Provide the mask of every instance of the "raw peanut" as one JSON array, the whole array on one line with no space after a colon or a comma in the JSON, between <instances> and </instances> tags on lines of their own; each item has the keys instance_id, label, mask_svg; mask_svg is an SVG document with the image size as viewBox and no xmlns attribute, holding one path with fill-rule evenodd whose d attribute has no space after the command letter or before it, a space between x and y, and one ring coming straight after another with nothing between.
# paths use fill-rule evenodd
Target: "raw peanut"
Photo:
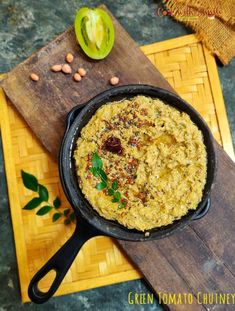
<instances>
[{"instance_id":1,"label":"raw peanut","mask_svg":"<svg viewBox=\"0 0 235 311\"><path fill-rule=\"evenodd\" d=\"M74 58L74 56L70 53L69 52L66 56L66 61L69 63L73 62Z\"/></svg>"},{"instance_id":2,"label":"raw peanut","mask_svg":"<svg viewBox=\"0 0 235 311\"><path fill-rule=\"evenodd\" d=\"M71 74L72 71L70 66L68 64L64 64L62 67L62 72L66 74Z\"/></svg>"},{"instance_id":3,"label":"raw peanut","mask_svg":"<svg viewBox=\"0 0 235 311\"><path fill-rule=\"evenodd\" d=\"M33 73L32 72L30 76L31 80L32 80L36 82L39 81L39 76L37 74Z\"/></svg>"},{"instance_id":4,"label":"raw peanut","mask_svg":"<svg viewBox=\"0 0 235 311\"><path fill-rule=\"evenodd\" d=\"M79 67L78 72L82 78L83 77L86 75L86 70L83 68L80 68Z\"/></svg>"},{"instance_id":5,"label":"raw peanut","mask_svg":"<svg viewBox=\"0 0 235 311\"><path fill-rule=\"evenodd\" d=\"M75 73L73 77L76 82L77 82L81 81L81 77L79 73Z\"/></svg>"},{"instance_id":6,"label":"raw peanut","mask_svg":"<svg viewBox=\"0 0 235 311\"><path fill-rule=\"evenodd\" d=\"M113 85L117 85L119 82L119 78L114 76L114 78L113 76L110 80L110 84Z\"/></svg>"},{"instance_id":7,"label":"raw peanut","mask_svg":"<svg viewBox=\"0 0 235 311\"><path fill-rule=\"evenodd\" d=\"M51 69L53 72L57 72L61 71L62 67L62 65L60 64L55 64L57 65L53 65L51 68Z\"/></svg>"}]
</instances>

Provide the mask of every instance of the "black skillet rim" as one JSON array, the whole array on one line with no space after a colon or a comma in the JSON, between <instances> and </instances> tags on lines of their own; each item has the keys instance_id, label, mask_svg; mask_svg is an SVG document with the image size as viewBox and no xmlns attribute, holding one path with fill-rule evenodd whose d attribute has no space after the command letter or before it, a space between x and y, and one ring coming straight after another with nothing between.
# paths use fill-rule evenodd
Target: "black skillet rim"
<instances>
[{"instance_id":1,"label":"black skillet rim","mask_svg":"<svg viewBox=\"0 0 235 311\"><path fill-rule=\"evenodd\" d=\"M210 195L214 182L217 166L214 140L210 131L206 123L194 108L177 95L164 89L149 85L141 84L133 84L131 85L124 85L112 88L99 94L90 100L89 100L70 126L68 126L61 144L59 159L59 169L62 185L66 195L76 214L83 218L92 226L99 230L104 234L119 239L133 241L145 241L163 238L185 227L204 207ZM198 127L202 132L207 153L207 175L206 184L203 191L203 197L196 210L190 211L180 219L175 221L171 224L163 227L147 230L151 234L147 237L144 232L132 229L128 229L117 222L107 220L98 214L87 201L81 191L78 185L73 161L72 156L76 140L80 133L79 124L82 124L81 128L91 119L86 117L90 112L92 116L98 108L102 105L113 100L117 100L117 97L123 98L136 96L137 95L143 95L158 98L162 100L166 103L176 108L189 114L190 118Z\"/></svg>"}]
</instances>

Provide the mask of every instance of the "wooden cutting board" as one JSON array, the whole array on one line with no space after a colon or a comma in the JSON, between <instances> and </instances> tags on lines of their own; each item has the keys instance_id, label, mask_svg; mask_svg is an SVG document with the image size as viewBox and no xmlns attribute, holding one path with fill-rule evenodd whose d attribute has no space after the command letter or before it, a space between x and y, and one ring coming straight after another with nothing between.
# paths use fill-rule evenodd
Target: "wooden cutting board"
<instances>
[{"instance_id":1,"label":"wooden cutting board","mask_svg":"<svg viewBox=\"0 0 235 311\"><path fill-rule=\"evenodd\" d=\"M63 132L64 121L67 113L73 106L84 102L98 93L110 87L108 81L111 76L118 75L122 84L133 83L147 83L166 88L171 89L167 82L141 52L133 41L115 20L116 38L115 46L108 58L101 62L92 62L83 55L76 45L72 27L67 31L48 45L12 71L3 82L5 92L47 149L56 157ZM208 292L233 292L235 284L233 256L235 252L234 233L234 211L235 195L233 189L235 182L235 169L234 164L219 147L217 147L219 163L217 181L212 194L212 208L207 217L194 223L175 235L161 241L138 243L118 241L123 248L140 269L156 293L191 293L194 298L194 304L190 306L171 305L172 310L206 310L207 303L200 305L196 304L197 291ZM79 65L89 70L87 76L78 84L73 82L71 76L65 76L51 73L49 69L52 64L63 61L64 56L69 51L77 55L73 67L74 71ZM29 79L29 75L33 70L40 75L40 81L36 84ZM229 310L231 306L214 306L212 310Z\"/></svg>"}]
</instances>

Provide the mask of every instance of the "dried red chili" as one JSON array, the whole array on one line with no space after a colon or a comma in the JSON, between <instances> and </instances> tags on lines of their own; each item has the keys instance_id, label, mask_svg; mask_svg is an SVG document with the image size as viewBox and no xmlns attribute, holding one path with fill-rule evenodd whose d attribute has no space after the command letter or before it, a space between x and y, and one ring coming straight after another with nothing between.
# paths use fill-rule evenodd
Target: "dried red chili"
<instances>
[{"instance_id":1,"label":"dried red chili","mask_svg":"<svg viewBox=\"0 0 235 311\"><path fill-rule=\"evenodd\" d=\"M106 140L104 144L104 148L108 151L113 152L111 153L122 154L123 148L122 148L120 139L116 137L112 136L110 137Z\"/></svg>"}]
</instances>

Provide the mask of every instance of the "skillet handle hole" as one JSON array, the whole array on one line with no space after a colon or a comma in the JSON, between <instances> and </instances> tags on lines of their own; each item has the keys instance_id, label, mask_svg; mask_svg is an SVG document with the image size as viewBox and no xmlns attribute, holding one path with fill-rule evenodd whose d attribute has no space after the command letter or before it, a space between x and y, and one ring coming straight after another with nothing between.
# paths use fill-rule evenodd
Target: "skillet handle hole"
<instances>
[{"instance_id":1,"label":"skillet handle hole","mask_svg":"<svg viewBox=\"0 0 235 311\"><path fill-rule=\"evenodd\" d=\"M47 293L51 287L55 279L57 274L56 270L52 269L53 270L48 271L48 273L39 280L36 286L37 286L37 290L41 292L42 293Z\"/></svg>"}]
</instances>

